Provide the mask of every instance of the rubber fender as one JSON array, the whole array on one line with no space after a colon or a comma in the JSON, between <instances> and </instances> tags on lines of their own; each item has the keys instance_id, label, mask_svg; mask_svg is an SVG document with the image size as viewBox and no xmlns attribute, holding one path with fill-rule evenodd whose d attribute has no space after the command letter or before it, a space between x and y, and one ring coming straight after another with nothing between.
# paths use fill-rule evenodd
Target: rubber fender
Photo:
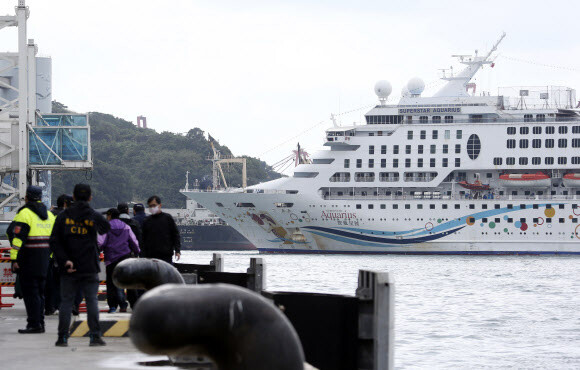
<instances>
[{"instance_id":1,"label":"rubber fender","mask_svg":"<svg viewBox=\"0 0 580 370\"><path fill-rule=\"evenodd\" d=\"M142 296L131 317L129 329L129 335L134 345L142 352L152 355L187 356L206 356L213 360L220 370L296 370L304 368L304 354L298 335L290 322L274 304L260 295L247 289L227 284L184 285L166 284L150 291Z\"/></svg>"},{"instance_id":2,"label":"rubber fender","mask_svg":"<svg viewBox=\"0 0 580 370\"><path fill-rule=\"evenodd\" d=\"M164 261L156 259L136 258L129 258L119 263L115 268L112 276L114 284L121 289L143 289L150 290L160 285L169 283L184 284L184 280L178 270L170 264Z\"/></svg>"}]
</instances>

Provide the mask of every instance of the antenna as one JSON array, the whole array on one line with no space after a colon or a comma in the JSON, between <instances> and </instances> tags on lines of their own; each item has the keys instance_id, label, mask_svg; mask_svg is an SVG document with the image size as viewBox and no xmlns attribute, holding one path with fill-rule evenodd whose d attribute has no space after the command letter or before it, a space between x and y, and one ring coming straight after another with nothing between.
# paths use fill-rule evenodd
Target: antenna
<instances>
[{"instance_id":1,"label":"antenna","mask_svg":"<svg viewBox=\"0 0 580 370\"><path fill-rule=\"evenodd\" d=\"M336 121L336 116L333 114L331 114L331 117L330 117L333 123L334 127L339 127L339 126Z\"/></svg>"}]
</instances>

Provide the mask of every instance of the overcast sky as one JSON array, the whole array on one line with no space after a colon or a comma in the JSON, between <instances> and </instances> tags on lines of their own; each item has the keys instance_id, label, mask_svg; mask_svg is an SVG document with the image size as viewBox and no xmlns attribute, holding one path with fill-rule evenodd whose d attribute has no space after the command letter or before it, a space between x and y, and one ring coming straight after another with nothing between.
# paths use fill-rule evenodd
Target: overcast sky
<instances>
[{"instance_id":1,"label":"overcast sky","mask_svg":"<svg viewBox=\"0 0 580 370\"><path fill-rule=\"evenodd\" d=\"M498 86L529 85L562 85L580 88L580 49L578 21L580 7L577 1L315 1L117 1L27 0L31 13L28 23L28 36L39 44L39 54L53 57L53 97L78 112L101 111L135 122L138 115L146 115L149 127L159 131L185 132L198 126L229 147L235 154L256 156L272 164L290 154L298 141L311 153L322 148L324 129L330 127L330 113L355 112L340 115L341 124L360 122L365 111L378 102L372 89L377 80L384 79L391 81L395 97L411 77L420 76L429 86L424 95L431 95L439 86L440 68L446 68L455 63L450 54L485 53L504 30L508 34L500 46L495 68L486 68L477 75L478 90L489 90L496 95ZM0 30L0 50L16 51L16 31ZM17 0L1 0L0 14L13 14Z\"/></svg>"}]
</instances>

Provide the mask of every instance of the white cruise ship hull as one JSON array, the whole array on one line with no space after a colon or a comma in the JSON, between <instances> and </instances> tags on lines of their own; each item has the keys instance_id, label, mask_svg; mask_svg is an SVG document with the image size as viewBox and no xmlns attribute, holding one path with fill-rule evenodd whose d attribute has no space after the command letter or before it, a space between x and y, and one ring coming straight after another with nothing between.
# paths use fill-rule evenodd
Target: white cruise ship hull
<instances>
[{"instance_id":1,"label":"white cruise ship hull","mask_svg":"<svg viewBox=\"0 0 580 370\"><path fill-rule=\"evenodd\" d=\"M353 201L325 201L296 194L267 194L215 192L183 192L216 213L248 239L263 253L329 253L402 254L580 254L580 238L578 224L580 213L575 200L434 200L413 201L381 199L356 201L362 208L356 209Z\"/></svg>"}]
</instances>

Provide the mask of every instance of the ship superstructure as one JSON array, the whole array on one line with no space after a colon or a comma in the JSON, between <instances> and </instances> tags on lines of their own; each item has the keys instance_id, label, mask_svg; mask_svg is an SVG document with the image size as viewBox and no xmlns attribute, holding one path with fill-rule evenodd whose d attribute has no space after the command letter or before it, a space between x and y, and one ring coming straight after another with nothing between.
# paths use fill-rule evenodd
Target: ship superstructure
<instances>
[{"instance_id":1,"label":"ship superstructure","mask_svg":"<svg viewBox=\"0 0 580 370\"><path fill-rule=\"evenodd\" d=\"M485 56L458 56L466 68L457 74L445 73L446 84L432 97L423 97L424 83L418 78L410 80L397 105L386 104L392 89L388 82L380 81L374 87L381 103L365 114L365 124L326 129L325 149L313 154L311 163L298 165L292 176L244 188L217 192L183 192L211 210L246 237L262 252L499 254L580 253L579 217L580 211L580 115L576 107L575 90L563 87L523 87L499 89L499 95L475 94L476 87L470 81L482 66L493 63L491 57L505 33Z\"/></svg>"}]
</instances>

